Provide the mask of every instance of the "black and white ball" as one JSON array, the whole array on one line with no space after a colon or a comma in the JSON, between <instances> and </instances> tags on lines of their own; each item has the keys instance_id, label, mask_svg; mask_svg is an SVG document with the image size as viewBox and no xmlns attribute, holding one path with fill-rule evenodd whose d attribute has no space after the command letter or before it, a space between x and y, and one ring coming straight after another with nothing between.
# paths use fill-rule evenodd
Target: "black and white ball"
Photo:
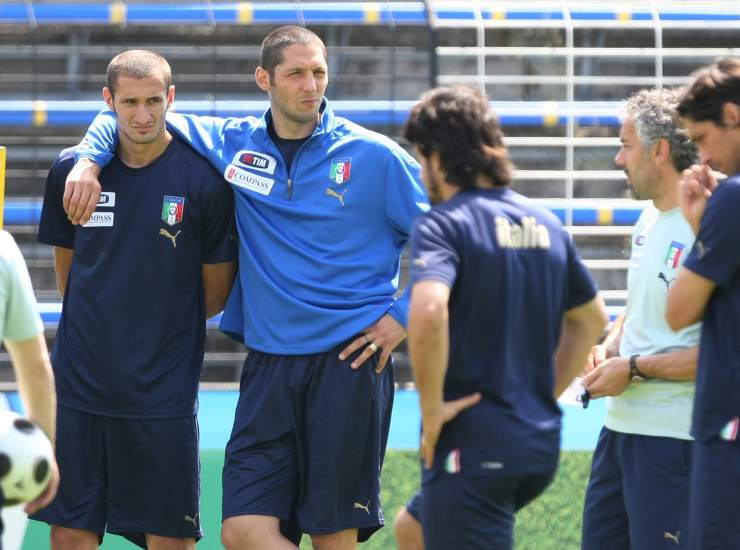
<instances>
[{"instance_id":1,"label":"black and white ball","mask_svg":"<svg viewBox=\"0 0 740 550\"><path fill-rule=\"evenodd\" d=\"M3 410L0 414L0 485L4 498L4 505L8 506L33 500L45 489L50 479L53 453L52 446L47 436L37 425L13 412Z\"/></svg>"}]
</instances>

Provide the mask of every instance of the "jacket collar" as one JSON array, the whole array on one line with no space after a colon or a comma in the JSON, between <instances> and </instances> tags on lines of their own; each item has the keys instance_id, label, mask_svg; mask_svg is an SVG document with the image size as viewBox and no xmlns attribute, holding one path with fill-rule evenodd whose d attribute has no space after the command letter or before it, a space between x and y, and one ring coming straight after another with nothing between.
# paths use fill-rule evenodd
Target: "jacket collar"
<instances>
[{"instance_id":1,"label":"jacket collar","mask_svg":"<svg viewBox=\"0 0 740 550\"><path fill-rule=\"evenodd\" d=\"M320 115L319 122L309 138L320 137L331 134L335 125L335 116L326 97L323 97L320 109ZM268 125L272 124L272 114L269 107L259 119L253 134L253 137L263 142L267 141L272 142L267 129Z\"/></svg>"}]
</instances>

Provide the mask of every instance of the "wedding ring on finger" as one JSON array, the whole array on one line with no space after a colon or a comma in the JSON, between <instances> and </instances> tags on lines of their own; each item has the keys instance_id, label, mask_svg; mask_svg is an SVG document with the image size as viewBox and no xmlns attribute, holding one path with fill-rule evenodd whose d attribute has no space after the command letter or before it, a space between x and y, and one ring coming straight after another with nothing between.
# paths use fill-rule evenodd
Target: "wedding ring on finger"
<instances>
[{"instance_id":1,"label":"wedding ring on finger","mask_svg":"<svg viewBox=\"0 0 740 550\"><path fill-rule=\"evenodd\" d=\"M373 353L377 352L377 351L379 347L375 342L370 342L367 347L371 349Z\"/></svg>"}]
</instances>

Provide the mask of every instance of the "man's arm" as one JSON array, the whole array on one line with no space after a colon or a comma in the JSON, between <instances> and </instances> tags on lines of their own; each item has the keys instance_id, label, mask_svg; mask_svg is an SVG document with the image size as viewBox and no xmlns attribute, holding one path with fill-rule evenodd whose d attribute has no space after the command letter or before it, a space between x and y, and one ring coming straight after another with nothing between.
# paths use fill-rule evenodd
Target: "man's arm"
<instances>
[{"instance_id":1,"label":"man's arm","mask_svg":"<svg viewBox=\"0 0 740 550\"><path fill-rule=\"evenodd\" d=\"M612 324L604 340L599 344L593 347L587 359L586 366L584 370L584 374L588 374L605 361L610 358L619 356L619 350L621 343L626 315L625 312L620 313Z\"/></svg>"},{"instance_id":2,"label":"man's arm","mask_svg":"<svg viewBox=\"0 0 740 550\"><path fill-rule=\"evenodd\" d=\"M115 116L110 110L104 110L97 115L80 144L76 148L76 164L67 177L63 202L64 208L73 224L85 224L95 210L101 189L98 179L101 168L109 164L117 145L117 124ZM222 174L225 167L231 160L225 157L223 133L229 124L237 126L242 119L210 117L201 117L168 112L167 117L167 128L183 138L197 152L206 157Z\"/></svg>"},{"instance_id":3,"label":"man's arm","mask_svg":"<svg viewBox=\"0 0 740 550\"><path fill-rule=\"evenodd\" d=\"M213 264L203 264L202 269L202 277L204 285L206 310L206 318L209 318L223 311L225 305L233 284L237 266L236 261Z\"/></svg>"},{"instance_id":4,"label":"man's arm","mask_svg":"<svg viewBox=\"0 0 740 550\"><path fill-rule=\"evenodd\" d=\"M10 355L13 364L20 395L25 407L28 418L38 425L47 434L53 446L55 442L56 412L56 397L54 383L54 378L43 333L39 333L35 337L23 340L4 340L4 344ZM57 465L54 461L51 465L51 478L47 487L38 497L26 505L25 512L31 515L51 502L56 494L59 482L59 474Z\"/></svg>"},{"instance_id":5,"label":"man's arm","mask_svg":"<svg viewBox=\"0 0 740 550\"><path fill-rule=\"evenodd\" d=\"M65 293L74 252L73 249L55 246L53 247L54 257L54 262L56 282L59 293L63 297Z\"/></svg>"},{"instance_id":6,"label":"man's arm","mask_svg":"<svg viewBox=\"0 0 740 550\"><path fill-rule=\"evenodd\" d=\"M603 300L598 296L585 303L566 311L563 319L560 339L555 354L555 382L554 389L556 398L562 394L578 373L582 371L585 362L593 346L598 340L608 320Z\"/></svg>"},{"instance_id":7,"label":"man's arm","mask_svg":"<svg viewBox=\"0 0 740 550\"><path fill-rule=\"evenodd\" d=\"M671 286L667 297L666 320L671 329L676 331L702 320L708 302L716 287L716 282L697 274L686 267L681 267L676 280Z\"/></svg>"},{"instance_id":8,"label":"man's arm","mask_svg":"<svg viewBox=\"0 0 740 550\"><path fill-rule=\"evenodd\" d=\"M448 307L450 288L444 283L431 280L417 282L413 287L409 317L409 349L412 369L419 394L423 428L421 453L427 468L433 465L434 450L443 425L457 416L459 412L477 403L481 397L478 393L450 402L443 401L443 389L448 360L449 346Z\"/></svg>"}]
</instances>

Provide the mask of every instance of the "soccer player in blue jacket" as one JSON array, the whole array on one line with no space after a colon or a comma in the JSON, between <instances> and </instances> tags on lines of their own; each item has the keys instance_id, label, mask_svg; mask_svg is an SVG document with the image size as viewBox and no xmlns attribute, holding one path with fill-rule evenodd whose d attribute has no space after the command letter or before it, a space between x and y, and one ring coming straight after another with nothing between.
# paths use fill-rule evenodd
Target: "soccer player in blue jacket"
<instances>
[{"instance_id":1,"label":"soccer player in blue jacket","mask_svg":"<svg viewBox=\"0 0 740 550\"><path fill-rule=\"evenodd\" d=\"M740 215L740 62L737 58L722 58L697 72L678 105L677 110L691 138L698 147L702 166L696 165L683 171L681 209L696 235L694 245L669 293L666 319L674 331L703 320L700 342L691 434L695 439L691 478L691 497L689 507L689 548L707 550L738 548L740 537L738 506L740 499L740 343ZM729 177L718 184L712 170L724 173Z\"/></svg>"},{"instance_id":2,"label":"soccer player in blue jacket","mask_svg":"<svg viewBox=\"0 0 740 550\"><path fill-rule=\"evenodd\" d=\"M308 29L292 26L276 29L264 39L255 81L269 96L270 108L260 119L168 116L171 129L209 159L233 186L240 243L239 279L228 301L220 328L244 342L250 351L243 369L240 397L223 473L223 544L229 549L294 548L302 532L309 533L315 548L353 548L383 525L379 479L387 440L393 397L392 369L385 369L392 351L405 337L408 296L396 297L401 254L415 218L428 208L418 163L393 141L336 116L324 95L329 78L324 43ZM97 166L81 162L66 195L67 210L75 222L86 219ZM86 155L102 166L108 160L115 138L115 119L104 113L86 136Z\"/></svg>"},{"instance_id":3,"label":"soccer player in blue jacket","mask_svg":"<svg viewBox=\"0 0 740 550\"><path fill-rule=\"evenodd\" d=\"M608 319L594 283L567 234L553 214L510 189L511 167L496 117L482 93L469 87L433 89L412 109L404 135L415 145L422 167L423 178L435 207L417 221L412 236L411 299L409 323L409 348L420 401L422 420L422 464L421 520L426 550L482 550L511 548L515 512L538 495L550 484L558 464L561 413L556 400L580 370Z\"/></svg>"},{"instance_id":4,"label":"soccer player in blue jacket","mask_svg":"<svg viewBox=\"0 0 740 550\"><path fill-rule=\"evenodd\" d=\"M165 129L165 113L174 99L170 68L161 55L136 49L118 55L108 65L108 85L102 93L119 118L117 156L100 174L103 190L89 223L73 226L61 206L65 180L74 163L73 150L65 150L49 169L38 239L54 247L55 273L64 304L52 354L58 397L57 454L63 482L53 503L33 518L50 523L52 550L96 550L105 532L117 533L150 550L192 550L202 534L199 518L199 468L197 394L204 353L206 319L222 310L234 280L237 250L233 237L233 196L226 182L206 161Z\"/></svg>"}]
</instances>

